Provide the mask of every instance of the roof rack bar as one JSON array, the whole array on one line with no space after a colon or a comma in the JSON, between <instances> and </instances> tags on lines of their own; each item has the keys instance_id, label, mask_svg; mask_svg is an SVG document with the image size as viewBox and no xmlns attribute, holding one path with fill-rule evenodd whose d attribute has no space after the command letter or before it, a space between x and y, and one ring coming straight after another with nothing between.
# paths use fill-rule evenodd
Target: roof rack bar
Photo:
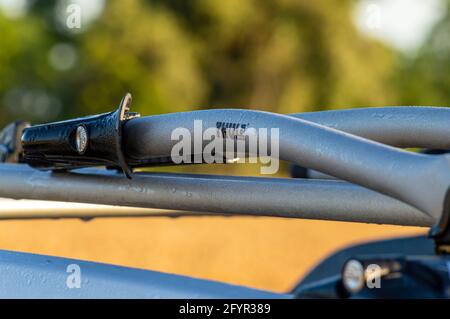
<instances>
[{"instance_id":1,"label":"roof rack bar","mask_svg":"<svg viewBox=\"0 0 450 319\"><path fill-rule=\"evenodd\" d=\"M99 204L207 212L214 214L268 216L342 221L429 227L435 223L435 219L404 203L359 186L341 181L328 181L274 178L223 176L192 174L150 173L135 173L132 180L125 179L122 175L112 171L101 169L83 169L68 173L56 173L39 171L22 164L0 164L0 196L18 199L32 199L79 202Z\"/></svg>"}]
</instances>

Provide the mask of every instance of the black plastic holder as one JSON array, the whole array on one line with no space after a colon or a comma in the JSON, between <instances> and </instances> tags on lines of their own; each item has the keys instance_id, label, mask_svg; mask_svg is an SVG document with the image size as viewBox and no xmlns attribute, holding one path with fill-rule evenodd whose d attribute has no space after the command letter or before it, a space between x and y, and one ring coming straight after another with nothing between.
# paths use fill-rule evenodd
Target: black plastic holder
<instances>
[{"instance_id":1,"label":"black plastic holder","mask_svg":"<svg viewBox=\"0 0 450 319\"><path fill-rule=\"evenodd\" d=\"M24 129L22 137L23 160L32 167L42 170L67 170L85 167L100 166L106 166L120 168L129 179L133 172L127 163L123 152L122 137L122 127L124 122L132 118L139 117L139 113L129 112L133 97L128 92L123 98L117 110L113 112L70 120L34 126Z\"/></svg>"}]
</instances>

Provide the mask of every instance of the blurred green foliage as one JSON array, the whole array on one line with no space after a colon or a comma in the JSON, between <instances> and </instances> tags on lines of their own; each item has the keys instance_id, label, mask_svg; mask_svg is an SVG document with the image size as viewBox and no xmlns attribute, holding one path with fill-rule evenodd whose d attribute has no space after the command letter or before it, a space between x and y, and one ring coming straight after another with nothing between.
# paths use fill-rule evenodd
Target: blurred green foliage
<instances>
[{"instance_id":1,"label":"blurred green foliage","mask_svg":"<svg viewBox=\"0 0 450 319\"><path fill-rule=\"evenodd\" d=\"M397 74L396 79L396 87L402 103L412 105L444 105L449 106L450 96L450 4L449 2L444 18L438 22L428 39L414 58L405 58L400 61L400 70Z\"/></svg>"},{"instance_id":2,"label":"blurred green foliage","mask_svg":"<svg viewBox=\"0 0 450 319\"><path fill-rule=\"evenodd\" d=\"M259 108L264 110L286 113L364 106L410 104L443 105L448 104L450 93L450 43L448 35L450 28L450 14L437 26L424 47L415 58L405 57L382 44L359 33L352 22L351 15L355 1L303 0L258 1L254 0L125 0L106 2L101 15L88 24L83 24L80 32L72 32L64 28L57 20L64 21L66 11L55 14L62 1L34 1L24 16L12 19L0 14L0 125L17 118L40 122L113 110L127 90L135 96L133 109L145 115L217 107Z\"/></svg>"}]
</instances>

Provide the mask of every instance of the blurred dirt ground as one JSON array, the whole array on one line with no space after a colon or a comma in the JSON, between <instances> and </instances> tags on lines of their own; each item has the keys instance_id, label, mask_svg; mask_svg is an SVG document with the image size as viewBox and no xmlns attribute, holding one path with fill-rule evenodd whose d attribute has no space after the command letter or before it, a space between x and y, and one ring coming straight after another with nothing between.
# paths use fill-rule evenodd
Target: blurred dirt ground
<instances>
[{"instance_id":1,"label":"blurred dirt ground","mask_svg":"<svg viewBox=\"0 0 450 319\"><path fill-rule=\"evenodd\" d=\"M425 229L421 228L332 222L258 217L184 217L180 218L126 218L98 219L87 222L76 220L50 220L0 221L0 249L46 254L102 262L193 276L277 291L285 291L291 288L311 267L336 249L352 243L398 235L408 235L424 233Z\"/></svg>"}]
</instances>

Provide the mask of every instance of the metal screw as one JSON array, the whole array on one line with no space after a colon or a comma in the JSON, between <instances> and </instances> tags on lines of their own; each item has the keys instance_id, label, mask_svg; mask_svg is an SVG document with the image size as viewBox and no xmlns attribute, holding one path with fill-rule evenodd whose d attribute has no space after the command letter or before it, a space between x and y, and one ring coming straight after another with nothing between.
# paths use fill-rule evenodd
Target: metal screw
<instances>
[{"instance_id":1,"label":"metal screw","mask_svg":"<svg viewBox=\"0 0 450 319\"><path fill-rule=\"evenodd\" d=\"M76 147L77 151L80 155L85 153L86 149L87 151L88 141L88 133L86 127L82 125L81 125L77 127L76 132Z\"/></svg>"},{"instance_id":2,"label":"metal screw","mask_svg":"<svg viewBox=\"0 0 450 319\"><path fill-rule=\"evenodd\" d=\"M356 293L360 291L364 287L365 279L365 273L364 266L358 261L353 259L348 261L345 265L343 269L342 276L342 281L345 287L348 291L352 293Z\"/></svg>"}]
</instances>

